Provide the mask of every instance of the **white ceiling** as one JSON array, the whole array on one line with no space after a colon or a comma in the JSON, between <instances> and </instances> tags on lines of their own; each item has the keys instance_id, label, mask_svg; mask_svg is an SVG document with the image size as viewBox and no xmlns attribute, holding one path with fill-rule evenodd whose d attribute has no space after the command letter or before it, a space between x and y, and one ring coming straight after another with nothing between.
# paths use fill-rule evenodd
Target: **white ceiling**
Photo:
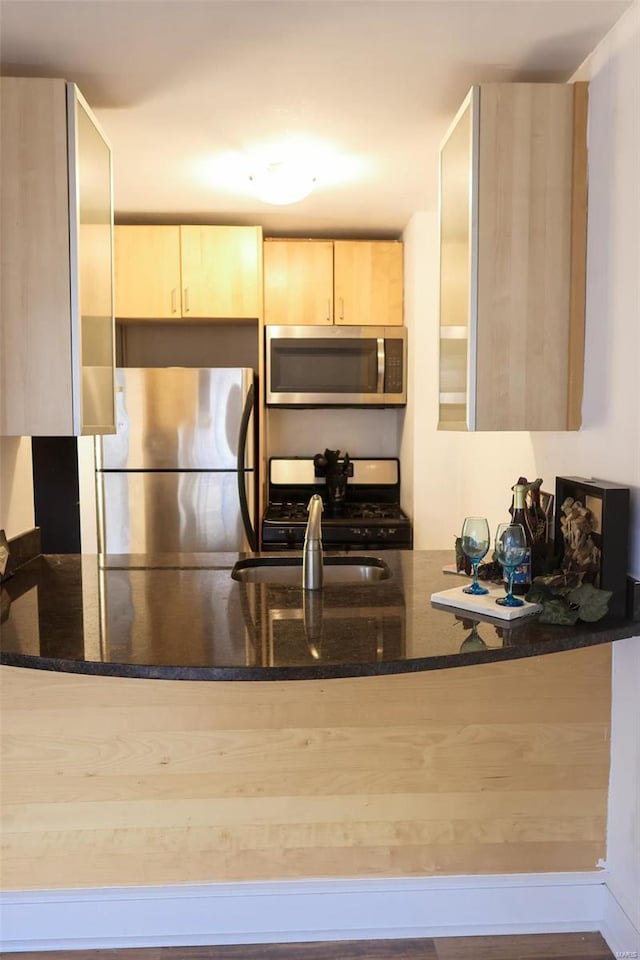
<instances>
[{"instance_id":1,"label":"white ceiling","mask_svg":"<svg viewBox=\"0 0 640 960\"><path fill-rule=\"evenodd\" d=\"M266 232L288 235L397 236L415 211L436 208L438 145L470 84L495 80L567 80L629 5L631 0L307 0L42 0L2 0L0 7L0 61L4 75L58 76L77 82L108 135L113 147L116 219L122 222L262 223ZM292 136L308 137L348 158L354 171L340 183L324 183L320 172L315 193L295 206L275 207L208 181L202 170L221 156Z\"/></svg>"}]
</instances>

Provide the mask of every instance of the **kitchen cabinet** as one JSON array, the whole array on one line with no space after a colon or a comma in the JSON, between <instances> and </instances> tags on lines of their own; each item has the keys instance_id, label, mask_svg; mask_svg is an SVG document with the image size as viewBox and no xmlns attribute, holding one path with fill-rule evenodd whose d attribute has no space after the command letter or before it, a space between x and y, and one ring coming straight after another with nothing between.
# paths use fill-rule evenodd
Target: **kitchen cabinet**
<instances>
[{"instance_id":1,"label":"kitchen cabinet","mask_svg":"<svg viewBox=\"0 0 640 960\"><path fill-rule=\"evenodd\" d=\"M398 242L370 241L334 241L334 254L335 323L351 325L362 324L382 326L403 325L403 245Z\"/></svg>"},{"instance_id":2,"label":"kitchen cabinet","mask_svg":"<svg viewBox=\"0 0 640 960\"><path fill-rule=\"evenodd\" d=\"M587 84L496 83L472 87L446 137L440 150L440 343L439 428L466 430L566 430L579 428L583 369L586 230L586 140Z\"/></svg>"},{"instance_id":3,"label":"kitchen cabinet","mask_svg":"<svg viewBox=\"0 0 640 960\"><path fill-rule=\"evenodd\" d=\"M170 226L116 225L115 230L115 315L120 318L151 319L180 319L181 312L180 226Z\"/></svg>"},{"instance_id":4,"label":"kitchen cabinet","mask_svg":"<svg viewBox=\"0 0 640 960\"><path fill-rule=\"evenodd\" d=\"M115 266L116 316L122 320L237 319L255 319L261 315L261 229L257 227L170 225L118 225L115 229Z\"/></svg>"},{"instance_id":5,"label":"kitchen cabinet","mask_svg":"<svg viewBox=\"0 0 640 960\"><path fill-rule=\"evenodd\" d=\"M268 238L264 245L264 292L265 324L288 324L403 325L403 244L394 241L298 240Z\"/></svg>"},{"instance_id":6,"label":"kitchen cabinet","mask_svg":"<svg viewBox=\"0 0 640 960\"><path fill-rule=\"evenodd\" d=\"M266 239L264 243L264 298L265 324L331 324L333 320L333 241L313 240Z\"/></svg>"},{"instance_id":7,"label":"kitchen cabinet","mask_svg":"<svg viewBox=\"0 0 640 960\"><path fill-rule=\"evenodd\" d=\"M67 436L115 432L114 339L112 246L113 228L112 169L110 146L77 87L61 79L1 78L2 173L1 190L1 288L3 409L0 430L1 435Z\"/></svg>"}]
</instances>

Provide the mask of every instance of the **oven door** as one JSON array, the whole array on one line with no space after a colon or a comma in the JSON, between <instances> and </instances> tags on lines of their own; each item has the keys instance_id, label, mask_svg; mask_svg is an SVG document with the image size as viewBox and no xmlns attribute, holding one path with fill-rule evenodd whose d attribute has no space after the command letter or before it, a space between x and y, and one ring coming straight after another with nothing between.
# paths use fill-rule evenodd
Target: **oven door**
<instances>
[{"instance_id":1,"label":"oven door","mask_svg":"<svg viewBox=\"0 0 640 960\"><path fill-rule=\"evenodd\" d=\"M359 327L268 326L266 330L266 404L272 406L304 407L317 406L395 406L405 404L404 372L406 365L406 330L399 328Z\"/></svg>"}]
</instances>

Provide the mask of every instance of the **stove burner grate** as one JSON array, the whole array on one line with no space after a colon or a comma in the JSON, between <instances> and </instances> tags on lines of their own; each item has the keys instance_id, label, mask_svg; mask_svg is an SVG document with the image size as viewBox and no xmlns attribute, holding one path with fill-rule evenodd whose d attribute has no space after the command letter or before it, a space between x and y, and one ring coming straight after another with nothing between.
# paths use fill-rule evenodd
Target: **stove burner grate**
<instances>
[{"instance_id":1,"label":"stove burner grate","mask_svg":"<svg viewBox=\"0 0 640 960\"><path fill-rule=\"evenodd\" d=\"M358 520L399 520L406 519L398 504L368 502L360 503L332 504L325 505L322 517L323 527L333 521ZM306 502L286 501L270 503L267 513L266 519L284 522L307 522L307 506Z\"/></svg>"}]
</instances>

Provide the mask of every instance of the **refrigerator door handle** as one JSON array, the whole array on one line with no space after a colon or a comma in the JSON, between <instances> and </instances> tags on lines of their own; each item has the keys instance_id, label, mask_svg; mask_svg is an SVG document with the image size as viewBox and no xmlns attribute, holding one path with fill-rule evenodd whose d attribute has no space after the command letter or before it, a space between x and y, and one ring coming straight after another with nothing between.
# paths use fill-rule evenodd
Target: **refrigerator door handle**
<instances>
[{"instance_id":1,"label":"refrigerator door handle","mask_svg":"<svg viewBox=\"0 0 640 960\"><path fill-rule=\"evenodd\" d=\"M239 500L242 519L248 543L252 551L257 551L257 540L251 516L249 511L245 479L245 459L249 424L254 405L254 387L252 383L248 389L240 424L237 458L237 476Z\"/></svg>"}]
</instances>

